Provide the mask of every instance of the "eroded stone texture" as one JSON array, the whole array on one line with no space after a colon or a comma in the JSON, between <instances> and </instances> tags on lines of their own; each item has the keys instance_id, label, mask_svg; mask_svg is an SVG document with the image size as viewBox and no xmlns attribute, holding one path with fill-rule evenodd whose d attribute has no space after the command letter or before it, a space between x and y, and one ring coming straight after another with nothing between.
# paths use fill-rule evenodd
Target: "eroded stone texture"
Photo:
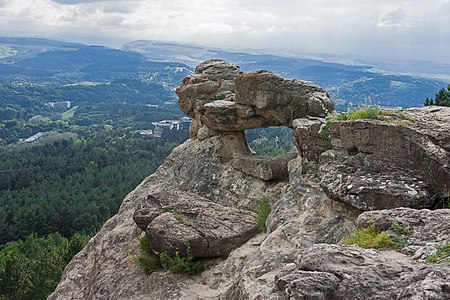
<instances>
[{"instance_id":1,"label":"eroded stone texture","mask_svg":"<svg viewBox=\"0 0 450 300\"><path fill-rule=\"evenodd\" d=\"M394 252L381 252L369 249L364 249L354 246L346 246L323 244L317 244L305 250L297 268L292 265L286 267L276 278L279 287L289 299L309 299L304 291L310 291L314 298L310 299L334 299L338 300L369 299L448 299L450 292L450 266L446 265L413 265L404 257Z\"/></svg>"},{"instance_id":2,"label":"eroded stone texture","mask_svg":"<svg viewBox=\"0 0 450 300\"><path fill-rule=\"evenodd\" d=\"M270 72L269 71L255 71L247 72L235 78L236 92L236 102L243 105L252 106L263 111L265 115L272 118L275 125L291 126L293 119L309 116L325 117L329 113L333 111L334 107L332 102L326 91L315 84L306 81L285 79Z\"/></svg>"},{"instance_id":3,"label":"eroded stone texture","mask_svg":"<svg viewBox=\"0 0 450 300\"><path fill-rule=\"evenodd\" d=\"M337 121L331 125L330 141L333 149L323 152L320 157L319 176L321 180L321 184L329 196L337 200L342 201L362 210L381 209L400 207L427 208L434 206L434 196L445 197L450 196L450 153L442 147L443 141L437 139L438 135L430 136L428 130L420 130L404 125L398 125L376 120ZM418 118L413 124L421 122Z\"/></svg>"},{"instance_id":4,"label":"eroded stone texture","mask_svg":"<svg viewBox=\"0 0 450 300\"><path fill-rule=\"evenodd\" d=\"M150 248L157 252L166 252L173 255L178 251L182 255L186 255L188 246L193 257L219 257L228 255L231 250L238 247L257 234L256 219L256 214L251 211L224 206L210 201L197 195L186 192L171 192L161 192L150 196L134 213L134 218L136 222L136 215L140 216L138 226L145 231Z\"/></svg>"},{"instance_id":5,"label":"eroded stone texture","mask_svg":"<svg viewBox=\"0 0 450 300\"><path fill-rule=\"evenodd\" d=\"M334 110L333 103L325 90L310 82L285 79L267 71L241 72L238 67L221 60L210 60L201 64L196 68L195 73L186 77L177 91L179 98L179 104L182 111L193 118L190 132L192 137L197 138L199 130L204 124L216 134L227 133L271 126L291 126L294 119L310 116L324 117Z\"/></svg>"},{"instance_id":6,"label":"eroded stone texture","mask_svg":"<svg viewBox=\"0 0 450 300\"><path fill-rule=\"evenodd\" d=\"M378 230L383 231L389 231L391 234L400 236L405 242L405 246L401 251L409 256L413 259L423 259L428 256L436 253L438 247L442 246L450 242L450 209L427 210L429 209L418 210L407 208L398 208L396 209L375 211L362 213L356 220L357 227L367 227L371 224L375 224Z\"/></svg>"},{"instance_id":7,"label":"eroded stone texture","mask_svg":"<svg viewBox=\"0 0 450 300\"><path fill-rule=\"evenodd\" d=\"M247 174L266 181L271 180L279 180L288 178L288 162L297 157L298 155L297 151L291 151L285 154L275 157L251 155L241 156L233 160L233 167L237 170L239 170Z\"/></svg>"}]
</instances>

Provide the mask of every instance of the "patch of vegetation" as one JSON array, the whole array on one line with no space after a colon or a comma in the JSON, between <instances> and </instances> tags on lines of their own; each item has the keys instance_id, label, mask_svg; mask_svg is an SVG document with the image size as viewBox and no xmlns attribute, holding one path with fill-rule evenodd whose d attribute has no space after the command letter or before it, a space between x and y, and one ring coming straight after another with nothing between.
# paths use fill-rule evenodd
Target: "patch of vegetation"
<instances>
[{"instance_id":1,"label":"patch of vegetation","mask_svg":"<svg viewBox=\"0 0 450 300\"><path fill-rule=\"evenodd\" d=\"M450 207L450 197L445 197L447 198L443 198L437 199L436 204L434 208L435 209L449 209Z\"/></svg>"},{"instance_id":2,"label":"patch of vegetation","mask_svg":"<svg viewBox=\"0 0 450 300\"><path fill-rule=\"evenodd\" d=\"M411 227L395 221L391 225L391 229L396 233L400 235L410 235L413 233L413 229Z\"/></svg>"},{"instance_id":3,"label":"patch of vegetation","mask_svg":"<svg viewBox=\"0 0 450 300\"><path fill-rule=\"evenodd\" d=\"M63 113L62 114L61 119L64 120L68 120L74 117L75 113L76 109L77 111L78 106L75 106Z\"/></svg>"},{"instance_id":4,"label":"patch of vegetation","mask_svg":"<svg viewBox=\"0 0 450 300\"><path fill-rule=\"evenodd\" d=\"M424 263L432 264L449 263L450 263L450 243L442 246L438 248L437 252L433 255L429 256L425 259Z\"/></svg>"},{"instance_id":5,"label":"patch of vegetation","mask_svg":"<svg viewBox=\"0 0 450 300\"><path fill-rule=\"evenodd\" d=\"M380 108L376 105L371 104L367 104L362 107L335 115L328 115L326 118L326 122L324 126L320 129L319 135L323 138L328 140L330 137L330 130L332 122L341 121L353 120L366 119L372 119L383 120L383 116L382 116Z\"/></svg>"},{"instance_id":6,"label":"patch of vegetation","mask_svg":"<svg viewBox=\"0 0 450 300\"><path fill-rule=\"evenodd\" d=\"M251 149L258 155L273 156L277 156L282 155L286 153L291 150L294 145L293 140L293 134L292 129L287 127L273 126L275 127L252 129L254 130L246 130L245 133Z\"/></svg>"},{"instance_id":7,"label":"patch of vegetation","mask_svg":"<svg viewBox=\"0 0 450 300\"><path fill-rule=\"evenodd\" d=\"M173 214L175 219L179 222L185 225L186 226L190 227L194 225L193 224L185 218L182 214L178 212L174 212Z\"/></svg>"},{"instance_id":8,"label":"patch of vegetation","mask_svg":"<svg viewBox=\"0 0 450 300\"><path fill-rule=\"evenodd\" d=\"M373 224L366 228L358 228L353 232L342 242L346 245L357 245L363 248L374 248L380 250L400 249L404 247L405 243L402 239L396 237L389 234L385 231L379 232L374 224Z\"/></svg>"},{"instance_id":9,"label":"patch of vegetation","mask_svg":"<svg viewBox=\"0 0 450 300\"><path fill-rule=\"evenodd\" d=\"M148 242L146 235L144 235L140 240L140 251L136 259L136 261L138 265L142 270L145 274L149 274L153 272L158 271L162 269L162 266L158 255L154 253L154 251L149 247Z\"/></svg>"},{"instance_id":10,"label":"patch of vegetation","mask_svg":"<svg viewBox=\"0 0 450 300\"><path fill-rule=\"evenodd\" d=\"M186 254L184 257L180 255L180 251L176 251L175 256L172 256L165 252L161 253L159 258L161 263L167 267L172 273L179 273L193 275L197 274L202 271L202 267L200 262L194 260L190 251L190 246L186 244Z\"/></svg>"},{"instance_id":11,"label":"patch of vegetation","mask_svg":"<svg viewBox=\"0 0 450 300\"><path fill-rule=\"evenodd\" d=\"M29 235L23 240L16 241L9 244L0 250L0 299L46 299L50 293L52 293L60 280L61 275L65 267L75 254L79 252L89 240L90 236L77 233L70 238L66 238L57 233L52 233L45 237L39 237L35 234Z\"/></svg>"},{"instance_id":12,"label":"patch of vegetation","mask_svg":"<svg viewBox=\"0 0 450 300\"><path fill-rule=\"evenodd\" d=\"M407 121L412 122L416 122L417 120L416 118L405 115L404 113L391 111L382 111L381 113L383 116L392 117Z\"/></svg>"},{"instance_id":13,"label":"patch of vegetation","mask_svg":"<svg viewBox=\"0 0 450 300\"><path fill-rule=\"evenodd\" d=\"M450 106L450 85L448 85L447 90L443 88L440 89L436 94L434 99L427 98L424 104L426 106L432 105L441 106Z\"/></svg>"},{"instance_id":14,"label":"patch of vegetation","mask_svg":"<svg viewBox=\"0 0 450 300\"><path fill-rule=\"evenodd\" d=\"M166 207L162 208L163 212L168 212L172 213L173 212L173 208L171 207Z\"/></svg>"},{"instance_id":15,"label":"patch of vegetation","mask_svg":"<svg viewBox=\"0 0 450 300\"><path fill-rule=\"evenodd\" d=\"M258 210L257 227L260 232L266 232L267 228L266 227L266 222L267 218L271 211L271 207L269 201L266 199L261 199L259 203Z\"/></svg>"}]
</instances>

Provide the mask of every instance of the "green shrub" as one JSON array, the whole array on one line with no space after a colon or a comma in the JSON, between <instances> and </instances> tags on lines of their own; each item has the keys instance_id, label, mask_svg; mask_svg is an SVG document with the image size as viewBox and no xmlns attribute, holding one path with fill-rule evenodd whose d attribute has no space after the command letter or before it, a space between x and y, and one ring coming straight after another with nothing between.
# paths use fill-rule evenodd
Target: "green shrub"
<instances>
[{"instance_id":1,"label":"green shrub","mask_svg":"<svg viewBox=\"0 0 450 300\"><path fill-rule=\"evenodd\" d=\"M267 218L271 211L271 207L269 202L267 199L263 199L259 201L258 211L257 226L257 227L260 232L266 232L266 222Z\"/></svg>"},{"instance_id":2,"label":"green shrub","mask_svg":"<svg viewBox=\"0 0 450 300\"><path fill-rule=\"evenodd\" d=\"M357 245L363 248L374 248L380 250L399 249L405 246L404 241L398 238L391 235L384 231L379 233L376 229L376 226L373 224L366 228L358 228L353 232L342 242L346 245Z\"/></svg>"},{"instance_id":3,"label":"green shrub","mask_svg":"<svg viewBox=\"0 0 450 300\"><path fill-rule=\"evenodd\" d=\"M446 263L450 263L450 244L446 244L438 248L438 251L433 255L427 257L424 262L427 263L431 264Z\"/></svg>"},{"instance_id":4,"label":"green shrub","mask_svg":"<svg viewBox=\"0 0 450 300\"><path fill-rule=\"evenodd\" d=\"M194 275L201 272L202 268L201 264L197 261L195 261L191 254L189 245L186 245L186 256L184 257L181 256L179 251L176 251L175 257L170 255L165 252L161 253L159 258L162 264L166 264L167 268L173 273L183 273L185 274Z\"/></svg>"},{"instance_id":5,"label":"green shrub","mask_svg":"<svg viewBox=\"0 0 450 300\"><path fill-rule=\"evenodd\" d=\"M158 255L155 254L153 250L149 248L147 238L145 234L140 240L140 251L136 259L136 261L138 265L146 275L159 270L162 268Z\"/></svg>"}]
</instances>

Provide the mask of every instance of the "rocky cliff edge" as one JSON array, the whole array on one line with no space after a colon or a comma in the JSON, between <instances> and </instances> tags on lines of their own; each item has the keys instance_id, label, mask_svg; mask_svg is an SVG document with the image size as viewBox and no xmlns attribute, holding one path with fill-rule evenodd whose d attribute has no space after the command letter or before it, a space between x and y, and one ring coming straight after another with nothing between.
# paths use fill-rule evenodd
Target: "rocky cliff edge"
<instances>
[{"instance_id":1,"label":"rocky cliff edge","mask_svg":"<svg viewBox=\"0 0 450 300\"><path fill-rule=\"evenodd\" d=\"M386 111L384 120L337 121L326 125L325 116L335 113L332 102L325 90L310 82L284 79L267 71L243 72L237 67L220 59L201 63L192 74L186 77L177 91L181 110L193 118L188 141L176 148L156 172L148 177L125 198L117 214L108 221L66 268L58 286L50 299L450 299L450 263L424 264L415 262L435 253L442 246L450 242L450 209L439 209L439 201L450 196L450 108L434 107ZM140 237L145 231L149 239L149 245L154 251L183 252L188 243L193 256L200 258L205 270L197 275L175 275L165 270L145 275L136 265ZM246 142L245 130L269 126L285 126L292 129L296 147L285 155L271 158L255 155ZM356 228L365 228L375 223L379 229L409 228L402 237L404 243L398 250L382 251L342 245L342 240ZM256 226L256 206L261 199L267 199L273 208L266 222L268 232L258 233ZM180 223L171 210L179 212L186 219ZM329 133L322 134L327 125Z\"/></svg>"}]
</instances>

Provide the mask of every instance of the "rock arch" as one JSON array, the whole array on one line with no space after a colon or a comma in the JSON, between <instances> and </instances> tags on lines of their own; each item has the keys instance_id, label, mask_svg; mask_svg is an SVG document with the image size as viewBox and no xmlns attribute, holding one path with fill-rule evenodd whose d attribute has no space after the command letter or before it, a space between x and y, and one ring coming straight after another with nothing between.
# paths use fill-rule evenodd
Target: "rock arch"
<instances>
[{"instance_id":1,"label":"rock arch","mask_svg":"<svg viewBox=\"0 0 450 300\"><path fill-rule=\"evenodd\" d=\"M273 180L285 178L287 174L286 166L288 161L298 155L292 152L277 158L265 158L252 155L245 137L245 130L273 126L286 126L295 130L295 119L315 117L323 118L329 113L334 111L334 106L327 92L316 84L310 82L293 79L285 79L268 71L261 70L246 72L241 71L239 67L222 60L208 60L197 66L194 73L184 79L181 86L176 90L179 97L179 106L183 112L193 118L190 130L190 138L202 140L215 136L222 136L225 142L220 155L221 162L226 163L230 162L239 170L264 180Z\"/></svg>"}]
</instances>

